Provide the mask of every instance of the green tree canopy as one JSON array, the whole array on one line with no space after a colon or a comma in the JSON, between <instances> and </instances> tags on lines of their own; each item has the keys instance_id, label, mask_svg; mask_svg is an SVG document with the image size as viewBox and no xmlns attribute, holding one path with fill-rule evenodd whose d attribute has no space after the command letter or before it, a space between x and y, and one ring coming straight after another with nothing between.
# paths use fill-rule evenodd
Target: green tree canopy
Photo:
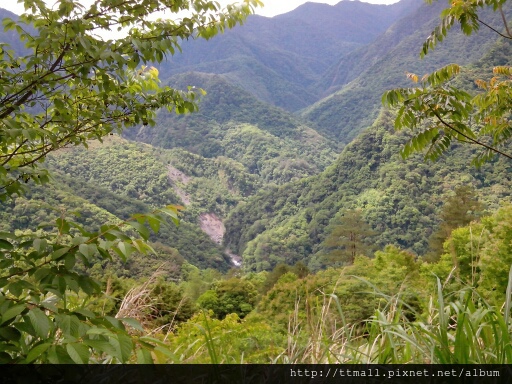
<instances>
[{"instance_id":1,"label":"green tree canopy","mask_svg":"<svg viewBox=\"0 0 512 384\"><path fill-rule=\"evenodd\" d=\"M325 257L328 261L335 262L340 262L343 264L352 264L358 255L366 255L372 248L365 243L365 239L376 234L363 219L361 210L348 210L336 217L331 231L322 244L326 251Z\"/></svg>"},{"instance_id":2,"label":"green tree canopy","mask_svg":"<svg viewBox=\"0 0 512 384\"><path fill-rule=\"evenodd\" d=\"M204 0L184 1L130 0L96 1L88 8L76 1L62 0L50 9L43 0L27 0L23 2L28 13L21 15L18 20L4 19L2 24L6 30L16 30L30 53L20 56L5 44L0 44L0 133L2 141L0 148L0 198L21 192L23 182L31 181L42 182L47 180L47 173L39 165L48 153L68 145L87 145L87 140L100 139L114 130L140 124L154 124L155 111L163 107L182 113L196 110L197 91L191 88L183 91L159 85L158 71L153 65L180 50L180 41L189 38L209 38L241 21L252 12L252 6L260 4L259 0L245 0L239 5L231 5L222 11L216 2ZM184 11L189 15L181 19L170 17L150 22L150 15L165 10L174 14ZM99 32L115 30L125 31L124 36L114 40L100 37Z\"/></svg>"},{"instance_id":3,"label":"green tree canopy","mask_svg":"<svg viewBox=\"0 0 512 384\"><path fill-rule=\"evenodd\" d=\"M446 199L439 216L441 220L439 227L432 235L429 241L430 249L428 260L438 260L443 252L443 245L454 229L468 225L472 221L478 218L482 211L483 206L479 201L475 191L473 187L465 185L454 189L455 194Z\"/></svg>"},{"instance_id":4,"label":"green tree canopy","mask_svg":"<svg viewBox=\"0 0 512 384\"><path fill-rule=\"evenodd\" d=\"M244 318L248 313L252 311L256 303L258 293L255 287L250 281L233 277L227 280L220 281L216 283L214 289L207 291L197 299L198 305L205 309L212 310L219 319L224 319L228 314L236 313L240 318Z\"/></svg>"},{"instance_id":5,"label":"green tree canopy","mask_svg":"<svg viewBox=\"0 0 512 384\"><path fill-rule=\"evenodd\" d=\"M511 80L512 66L494 66L490 79L477 78L473 79L479 90L475 95L454 86L452 80L462 70L458 64L451 64L431 74L420 77L410 72L407 76L419 86L387 91L382 97L383 104L399 108L395 123L396 129L410 128L413 132L413 136L403 149L402 154L405 158L415 152L426 150L425 159L435 160L450 148L453 141L475 145L482 149L474 156L473 163L478 166L499 154L512 160L512 153L508 148L512 135L512 123L510 119L512 85ZM507 19L506 0L463 0L450 2L450 6L441 13L441 22L423 44L421 56L425 55L444 39L452 27L459 25L463 33L470 35L482 27L490 29L507 42L512 39L512 35ZM480 18L479 13L483 8L490 8L501 14L502 25L490 25Z\"/></svg>"},{"instance_id":6,"label":"green tree canopy","mask_svg":"<svg viewBox=\"0 0 512 384\"><path fill-rule=\"evenodd\" d=\"M220 9L217 2L204 0L96 0L88 8L74 0L60 0L50 7L42 0L24 0L26 12L16 20L3 19L4 29L18 33L28 52L20 55L0 42L0 199L25 192L24 182L45 183L49 178L43 162L48 153L70 145L87 145L90 140L100 139L113 131L139 124L153 124L156 111L163 106L181 113L196 111L197 91L191 88L185 91L161 86L155 65L180 49L180 41L189 38L209 38L243 21L261 1L249 0ZM0 363L21 363L38 362L67 363L152 361L151 351L165 346L157 340L145 337L141 326L133 320L99 315L87 308L87 297L99 291L99 284L88 276L75 271L74 266L79 261L88 266L100 259L110 259L116 254L124 260L135 251L145 253L152 250L147 242L150 234L148 226L156 233L167 214L178 224L178 207L169 206L153 213L133 216L120 223L104 225L96 232L90 232L72 220L66 212L61 212L54 230L20 234L0 233ZM115 40L100 38L99 31L125 30L124 36ZM150 15L164 10L176 17L151 21ZM134 328L134 333L127 333L127 324ZM183 11L188 15L178 19L178 13Z\"/></svg>"}]
</instances>

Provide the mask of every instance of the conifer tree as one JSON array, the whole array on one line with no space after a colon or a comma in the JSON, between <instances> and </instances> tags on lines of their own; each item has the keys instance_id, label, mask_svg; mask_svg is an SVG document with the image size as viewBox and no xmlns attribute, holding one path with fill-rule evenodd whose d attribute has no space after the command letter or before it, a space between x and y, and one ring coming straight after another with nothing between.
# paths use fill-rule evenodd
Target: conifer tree
<instances>
[{"instance_id":1,"label":"conifer tree","mask_svg":"<svg viewBox=\"0 0 512 384\"><path fill-rule=\"evenodd\" d=\"M482 211L482 205L479 201L474 188L468 185L455 188L455 194L447 199L441 211L440 216L441 222L437 231L433 233L430 239L430 251L426 258L429 260L439 260L443 250L443 245L446 240L454 229L464 226L477 219Z\"/></svg>"},{"instance_id":2,"label":"conifer tree","mask_svg":"<svg viewBox=\"0 0 512 384\"><path fill-rule=\"evenodd\" d=\"M365 242L366 239L376 234L363 219L361 210L347 210L336 219L331 231L322 244L325 250L325 255L326 261L347 264L352 264L357 255L365 255L370 252L372 247Z\"/></svg>"}]
</instances>

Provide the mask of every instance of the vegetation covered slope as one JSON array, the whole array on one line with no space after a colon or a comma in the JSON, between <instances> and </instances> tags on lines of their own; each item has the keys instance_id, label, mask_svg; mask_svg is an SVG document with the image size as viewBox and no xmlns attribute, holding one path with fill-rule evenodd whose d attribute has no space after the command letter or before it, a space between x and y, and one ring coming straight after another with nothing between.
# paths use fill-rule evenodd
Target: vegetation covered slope
<instances>
[{"instance_id":1,"label":"vegetation covered slope","mask_svg":"<svg viewBox=\"0 0 512 384\"><path fill-rule=\"evenodd\" d=\"M281 109L260 101L249 93L238 87L231 85L221 76L201 73L188 73L173 78L172 84L180 86L184 84L194 84L206 90L207 95L202 98L199 112L187 115L179 115L162 111L158 114L157 126L135 128L126 132L126 137L164 148L180 148L206 158L225 157L241 163L249 173L257 175L264 183L281 183L318 173L334 160L335 153L330 142L287 112Z\"/></svg>"},{"instance_id":2,"label":"vegetation covered slope","mask_svg":"<svg viewBox=\"0 0 512 384\"><path fill-rule=\"evenodd\" d=\"M60 215L71 216L74 211L81 214L76 220L92 230L105 222L115 223L125 219L135 213L146 213L170 204L183 204L182 200L175 192L169 179L169 170L167 165L151 147L140 144L130 143L113 135L105 144L94 143L87 149L76 148L63 150L48 158L48 166L54 175L55 181L50 187L44 188L40 187L34 188L29 194L1 204L0 224L3 231L26 230L44 224L48 228ZM152 236L151 240L176 250L188 262L203 268L209 267L227 270L231 264L229 257L223 253L222 249L199 228L198 211L191 210L185 213L183 222L178 228L172 225L163 227L159 233ZM168 261L173 262L171 256Z\"/></svg>"},{"instance_id":3,"label":"vegetation covered slope","mask_svg":"<svg viewBox=\"0 0 512 384\"><path fill-rule=\"evenodd\" d=\"M404 161L398 153L407 138L405 133L397 134L393 132L393 120L389 112L383 112L372 126L346 147L336 162L319 175L281 186L262 191L232 211L226 223L226 244L241 255L247 271L267 270L279 263L293 264L299 261L306 262L313 270L330 263L325 259L326 250L323 242L333 229L343 212L350 209L360 209L363 218L376 234L367 238L367 242L381 248L388 244L393 244L423 256L428 250L429 238L439 222L437 215L443 203L457 186L470 185L477 189L480 199L491 211L510 198L508 191L511 186L510 164L501 160L476 170L468 165L467 159L472 149L464 147L457 148L452 155L440 162L428 164L419 156Z\"/></svg>"},{"instance_id":4,"label":"vegetation covered slope","mask_svg":"<svg viewBox=\"0 0 512 384\"><path fill-rule=\"evenodd\" d=\"M222 74L233 84L240 86L260 99L291 111L302 109L318 99L319 90L315 87L309 87L319 80L321 74L342 56L362 45L372 41L406 11L420 3L416 1L404 1L389 6L347 1L342 1L334 6L323 4L307 3L288 13L271 18L251 16L243 26L236 28L211 42L193 41L183 45L183 54L172 58L169 64L159 68L165 76L184 72L195 71Z\"/></svg>"},{"instance_id":5,"label":"vegetation covered slope","mask_svg":"<svg viewBox=\"0 0 512 384\"><path fill-rule=\"evenodd\" d=\"M496 42L495 32L485 29L468 39L460 32L452 31L441 46L421 60L419 56L420 49L424 40L439 22L439 14L446 5L443 1L423 5L417 10L399 20L372 43L344 57L324 75L317 87L324 89L339 90L307 108L302 115L322 134L344 144L348 143L365 128L371 125L380 108L380 97L384 91L396 87L410 85L409 80L405 77L406 72L416 73L420 76L449 63L456 62L462 65L468 65L480 59ZM499 15L487 12L481 16L492 25L499 25Z\"/></svg>"}]
</instances>

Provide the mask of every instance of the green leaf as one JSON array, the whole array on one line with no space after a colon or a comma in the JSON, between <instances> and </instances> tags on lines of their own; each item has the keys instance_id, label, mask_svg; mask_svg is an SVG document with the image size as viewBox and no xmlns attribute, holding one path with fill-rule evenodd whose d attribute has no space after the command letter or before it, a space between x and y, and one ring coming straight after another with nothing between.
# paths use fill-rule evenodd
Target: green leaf
<instances>
[{"instance_id":1,"label":"green leaf","mask_svg":"<svg viewBox=\"0 0 512 384\"><path fill-rule=\"evenodd\" d=\"M59 345L52 345L49 349L47 354L49 362L53 364L71 364L75 363L70 357L68 352L67 351L63 346Z\"/></svg>"},{"instance_id":2,"label":"green leaf","mask_svg":"<svg viewBox=\"0 0 512 384\"><path fill-rule=\"evenodd\" d=\"M64 258L64 264L67 270L72 270L76 263L76 258L74 254L67 254Z\"/></svg>"},{"instance_id":3,"label":"green leaf","mask_svg":"<svg viewBox=\"0 0 512 384\"><path fill-rule=\"evenodd\" d=\"M144 330L140 323L135 319L131 318L120 318L121 321L129 325L135 329L140 331L143 332L144 332Z\"/></svg>"},{"instance_id":4,"label":"green leaf","mask_svg":"<svg viewBox=\"0 0 512 384\"><path fill-rule=\"evenodd\" d=\"M5 249L12 250L14 248L12 244L6 240L0 238L0 248Z\"/></svg>"},{"instance_id":5,"label":"green leaf","mask_svg":"<svg viewBox=\"0 0 512 384\"><path fill-rule=\"evenodd\" d=\"M6 322L22 313L26 308L26 306L24 305L17 305L8 309L2 314L1 318L1 322L0 324L4 324Z\"/></svg>"},{"instance_id":6,"label":"green leaf","mask_svg":"<svg viewBox=\"0 0 512 384\"><path fill-rule=\"evenodd\" d=\"M3 338L4 340L15 341L19 340L21 336L21 334L17 329L12 327L13 326L9 326L5 327L0 327L0 338Z\"/></svg>"},{"instance_id":7,"label":"green leaf","mask_svg":"<svg viewBox=\"0 0 512 384\"><path fill-rule=\"evenodd\" d=\"M152 215L147 215L147 219L150 226L155 233L158 233L160 228L160 224L161 220L158 218Z\"/></svg>"},{"instance_id":8,"label":"green leaf","mask_svg":"<svg viewBox=\"0 0 512 384\"><path fill-rule=\"evenodd\" d=\"M12 359L12 358L8 353L4 352L0 352L0 364L8 364L15 363L16 361Z\"/></svg>"},{"instance_id":9,"label":"green leaf","mask_svg":"<svg viewBox=\"0 0 512 384\"><path fill-rule=\"evenodd\" d=\"M119 242L116 248L114 249L119 256L120 256L123 261L127 261L126 260L135 249L134 248L131 244L124 242Z\"/></svg>"},{"instance_id":10,"label":"green leaf","mask_svg":"<svg viewBox=\"0 0 512 384\"><path fill-rule=\"evenodd\" d=\"M36 251L39 252L40 252L44 251L47 246L47 242L45 239L41 239L37 238L33 241L33 246Z\"/></svg>"},{"instance_id":11,"label":"green leaf","mask_svg":"<svg viewBox=\"0 0 512 384\"><path fill-rule=\"evenodd\" d=\"M87 335L100 335L109 336L113 336L113 334L110 330L103 328L93 327L87 331Z\"/></svg>"},{"instance_id":12,"label":"green leaf","mask_svg":"<svg viewBox=\"0 0 512 384\"><path fill-rule=\"evenodd\" d=\"M22 281L17 281L10 283L7 287L10 293L16 297L18 297L22 294L23 290L23 285Z\"/></svg>"},{"instance_id":13,"label":"green leaf","mask_svg":"<svg viewBox=\"0 0 512 384\"><path fill-rule=\"evenodd\" d=\"M90 318L94 319L96 316L92 311L85 309L81 308L83 309L78 309L73 311L88 318Z\"/></svg>"},{"instance_id":14,"label":"green leaf","mask_svg":"<svg viewBox=\"0 0 512 384\"><path fill-rule=\"evenodd\" d=\"M49 343L44 343L38 345L31 349L26 358L25 363L29 363L42 356L41 355L53 344Z\"/></svg>"},{"instance_id":15,"label":"green leaf","mask_svg":"<svg viewBox=\"0 0 512 384\"><path fill-rule=\"evenodd\" d=\"M111 356L116 356L117 352L115 348L107 341L101 340L93 340L85 339L87 340L83 340L83 343L88 346L92 348L96 351L104 353Z\"/></svg>"},{"instance_id":16,"label":"green leaf","mask_svg":"<svg viewBox=\"0 0 512 384\"><path fill-rule=\"evenodd\" d=\"M63 247L51 253L51 256L53 260L57 260L66 254L70 249L69 247Z\"/></svg>"},{"instance_id":17,"label":"green leaf","mask_svg":"<svg viewBox=\"0 0 512 384\"><path fill-rule=\"evenodd\" d=\"M136 221L131 221L127 223L138 231L137 232L141 235L142 239L143 238L146 240L148 240L150 235L149 230L143 225Z\"/></svg>"},{"instance_id":18,"label":"green leaf","mask_svg":"<svg viewBox=\"0 0 512 384\"><path fill-rule=\"evenodd\" d=\"M94 244L80 244L79 246L79 250L86 258L90 260L96 253L97 251L97 246Z\"/></svg>"},{"instance_id":19,"label":"green leaf","mask_svg":"<svg viewBox=\"0 0 512 384\"><path fill-rule=\"evenodd\" d=\"M151 352L145 349L138 349L137 352L137 363L140 364L153 364L154 362L152 357Z\"/></svg>"},{"instance_id":20,"label":"green leaf","mask_svg":"<svg viewBox=\"0 0 512 384\"><path fill-rule=\"evenodd\" d=\"M41 267L36 270L33 276L36 281L40 281L50 274L51 270L50 268L45 267Z\"/></svg>"},{"instance_id":21,"label":"green leaf","mask_svg":"<svg viewBox=\"0 0 512 384\"><path fill-rule=\"evenodd\" d=\"M87 276L79 276L78 280L78 284L81 289L86 293L90 295L100 290L100 286Z\"/></svg>"},{"instance_id":22,"label":"green leaf","mask_svg":"<svg viewBox=\"0 0 512 384\"><path fill-rule=\"evenodd\" d=\"M64 234L68 234L70 229L70 225L69 224L66 220L62 218L58 218L56 221L58 230L59 230L59 233Z\"/></svg>"},{"instance_id":23,"label":"green leaf","mask_svg":"<svg viewBox=\"0 0 512 384\"><path fill-rule=\"evenodd\" d=\"M117 337L110 339L110 344L114 347L116 351L116 355L122 363L126 363L129 359L131 355L133 348L133 342L131 338L127 335L123 334L118 334Z\"/></svg>"},{"instance_id":24,"label":"green leaf","mask_svg":"<svg viewBox=\"0 0 512 384\"><path fill-rule=\"evenodd\" d=\"M75 343L71 343L66 345L66 349L69 355L74 362L78 364L87 364L89 360L90 354L89 348L86 346L82 344Z\"/></svg>"},{"instance_id":25,"label":"green leaf","mask_svg":"<svg viewBox=\"0 0 512 384\"><path fill-rule=\"evenodd\" d=\"M71 336L77 338L82 336L79 333L80 325L80 321L76 316L62 315L60 317L59 315L59 320L58 324L64 335L65 336Z\"/></svg>"},{"instance_id":26,"label":"green leaf","mask_svg":"<svg viewBox=\"0 0 512 384\"><path fill-rule=\"evenodd\" d=\"M50 319L38 308L32 308L28 313L28 315L30 322L36 333L41 339L46 339L51 328Z\"/></svg>"}]
</instances>

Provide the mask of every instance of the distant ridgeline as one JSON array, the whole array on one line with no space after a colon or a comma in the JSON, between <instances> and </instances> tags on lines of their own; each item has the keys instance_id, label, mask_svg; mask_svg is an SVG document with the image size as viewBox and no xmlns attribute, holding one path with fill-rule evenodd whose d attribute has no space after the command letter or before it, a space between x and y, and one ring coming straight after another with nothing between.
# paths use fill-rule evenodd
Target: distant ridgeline
<instances>
[{"instance_id":1,"label":"distant ridgeline","mask_svg":"<svg viewBox=\"0 0 512 384\"><path fill-rule=\"evenodd\" d=\"M368 255L390 243L421 257L429 252L433 235L439 226L441 209L457 187L471 186L482 207L481 215L495 211L499 204L510 199L510 164L498 159L478 170L469 166L471 148L458 148L436 164L426 164L420 155L404 161L398 154L408 134L393 131L393 113L382 111L380 100L384 90L409 84L404 72L426 73L454 61L467 66L455 81L472 91L471 71L490 71L492 65L510 63L511 48L485 29L468 38L455 31L423 61L418 58L421 44L439 21L439 12L447 5L441 1L428 5L419 0L404 0L392 5L378 5L345 0L333 6L308 2L290 13L270 18L251 16L245 24L209 41L195 40L183 42L183 50L158 67L162 81L181 89L194 85L208 92L201 100L199 113L179 115L160 110L156 127L137 126L88 149L64 149L47 159L55 180L50 186L32 188L31 194L0 204L0 230L29 230L64 215L81 212L77 220L91 229L106 221L115 222L137 212L147 212L170 203L186 207L179 229L171 225L150 239L158 251L154 258L118 266L119 275L146 275L166 261L173 265L168 272L175 275L185 261L200 267L227 271L240 256L246 271L270 270L280 263L292 265L301 261L314 271L332 264L333 238L341 233L348 219L366 223L368 230L355 235ZM23 48L16 36L0 31L0 39L21 53ZM486 21L493 25L496 15L483 13ZM0 18L15 16L0 9Z\"/></svg>"}]
</instances>

